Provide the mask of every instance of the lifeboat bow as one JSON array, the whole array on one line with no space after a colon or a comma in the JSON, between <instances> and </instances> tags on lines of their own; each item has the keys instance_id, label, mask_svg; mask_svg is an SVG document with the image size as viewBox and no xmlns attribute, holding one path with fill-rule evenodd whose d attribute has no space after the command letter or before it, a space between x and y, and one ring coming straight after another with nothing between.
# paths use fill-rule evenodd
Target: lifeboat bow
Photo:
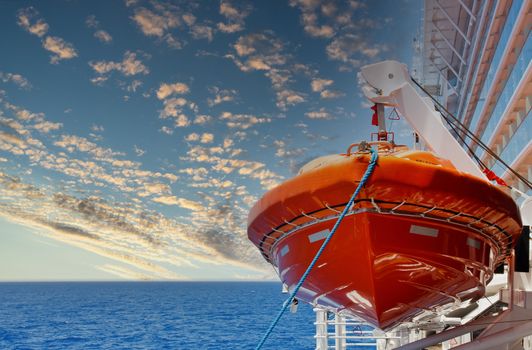
<instances>
[{"instance_id":1,"label":"lifeboat bow","mask_svg":"<svg viewBox=\"0 0 532 350\"><path fill-rule=\"evenodd\" d=\"M519 210L512 198L500 189L484 180L456 169L451 162L426 151L413 150L384 141L351 145L345 154L330 155L313 160L302 168L298 175L266 193L253 207L248 217L248 237L258 248L266 260L274 266L282 282L293 290L333 227L361 179L370 161L369 146L376 148L379 158L376 168L347 212L336 233L297 293L298 299L339 312L344 312L360 317L382 329L388 329L426 310L432 310L446 303L482 297L487 283L492 279L494 271L508 256L520 233L521 225Z\"/></svg>"}]
</instances>

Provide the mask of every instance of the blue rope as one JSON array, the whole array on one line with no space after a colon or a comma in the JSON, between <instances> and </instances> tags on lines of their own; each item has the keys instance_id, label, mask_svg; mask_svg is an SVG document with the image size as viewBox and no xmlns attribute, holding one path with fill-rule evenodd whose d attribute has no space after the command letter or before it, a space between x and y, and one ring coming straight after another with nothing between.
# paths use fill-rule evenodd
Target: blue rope
<instances>
[{"instance_id":1,"label":"blue rope","mask_svg":"<svg viewBox=\"0 0 532 350\"><path fill-rule=\"evenodd\" d=\"M287 300L283 304L283 306L255 349L256 350L260 350L269 336L270 336L273 330L290 304L301 287L324 250L333 236L358 195L360 191L365 184L375 168L378 157L378 152L370 148L371 153L372 155L368 166L355 191L336 222L328 236L326 238L305 272Z\"/></svg>"}]
</instances>

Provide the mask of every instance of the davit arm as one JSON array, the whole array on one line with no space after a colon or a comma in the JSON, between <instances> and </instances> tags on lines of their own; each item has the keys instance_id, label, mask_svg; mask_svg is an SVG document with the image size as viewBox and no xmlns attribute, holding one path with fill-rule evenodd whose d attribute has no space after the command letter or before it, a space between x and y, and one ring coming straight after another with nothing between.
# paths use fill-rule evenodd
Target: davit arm
<instances>
[{"instance_id":1,"label":"davit arm","mask_svg":"<svg viewBox=\"0 0 532 350\"><path fill-rule=\"evenodd\" d=\"M389 60L361 67L361 75L372 88L364 89L364 93L369 100L375 103L381 103L395 107L434 153L444 158L449 159L458 170L471 174L488 181L486 177L476 164L456 140L443 123L440 113L435 110L434 105L430 99L421 97L411 83L411 79L405 65L395 61Z\"/></svg>"},{"instance_id":2,"label":"davit arm","mask_svg":"<svg viewBox=\"0 0 532 350\"><path fill-rule=\"evenodd\" d=\"M474 175L489 182L486 176L453 136L444 124L440 113L436 111L433 103L428 97L424 98L418 93L412 83L406 65L393 60L388 60L362 67L361 74L370 87L363 89L366 96L370 101L395 107L430 149L438 155L450 160L458 170ZM525 199L520 208L524 225L532 226L532 198L524 193L517 190L517 193Z\"/></svg>"}]
</instances>

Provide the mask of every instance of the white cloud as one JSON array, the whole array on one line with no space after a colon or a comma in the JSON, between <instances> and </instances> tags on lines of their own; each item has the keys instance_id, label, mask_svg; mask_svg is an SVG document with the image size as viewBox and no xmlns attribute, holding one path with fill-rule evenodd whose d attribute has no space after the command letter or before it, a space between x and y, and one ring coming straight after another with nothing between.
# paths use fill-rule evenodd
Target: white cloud
<instances>
[{"instance_id":1,"label":"white cloud","mask_svg":"<svg viewBox=\"0 0 532 350\"><path fill-rule=\"evenodd\" d=\"M21 149L26 149L27 145L25 141L21 138L19 136L2 131L0 131L0 141L3 141L0 144L0 149L4 150L8 150L12 149L12 145L17 146ZM12 153L18 154L23 153L20 151L16 151ZM2 143L6 143L11 144L11 145L6 145L2 145Z\"/></svg>"},{"instance_id":2,"label":"white cloud","mask_svg":"<svg viewBox=\"0 0 532 350\"><path fill-rule=\"evenodd\" d=\"M360 8L367 7L364 3L357 1L338 2L313 0L289 0L290 6L299 8L301 12L300 21L306 33L315 38L333 39L326 47L326 51L328 58L343 63L339 68L340 72L350 71L366 62L367 58L374 58L382 52L387 50L386 45L372 44L368 41L367 31L377 28L380 23L385 23L386 20L376 20L366 15L357 15L355 20L355 14ZM337 92L330 91L322 94L322 98L334 98L339 96Z\"/></svg>"},{"instance_id":3,"label":"white cloud","mask_svg":"<svg viewBox=\"0 0 532 350\"><path fill-rule=\"evenodd\" d=\"M313 92L319 92L323 90L328 86L332 85L334 82L333 80L323 79L313 79L311 83L311 87Z\"/></svg>"},{"instance_id":4,"label":"white cloud","mask_svg":"<svg viewBox=\"0 0 532 350\"><path fill-rule=\"evenodd\" d=\"M36 9L32 7L21 9L17 12L18 24L20 26L30 33L42 38L48 33L49 26L40 16L40 15ZM61 38L53 36L48 36L42 40L43 48L53 53L51 57L51 63L56 64L60 62L58 61L71 59L77 57L77 53L72 44L67 42Z\"/></svg>"},{"instance_id":5,"label":"white cloud","mask_svg":"<svg viewBox=\"0 0 532 350\"><path fill-rule=\"evenodd\" d=\"M194 25L196 21L196 17L193 14L187 13L183 15L182 16L182 17L185 22L188 26L190 26Z\"/></svg>"},{"instance_id":6,"label":"white cloud","mask_svg":"<svg viewBox=\"0 0 532 350\"><path fill-rule=\"evenodd\" d=\"M99 41L104 43L106 44L111 43L113 39L111 35L106 31L102 29L99 29L99 23L96 19L94 15L92 15L87 18L86 23L89 28L92 28L97 29L94 33L94 37L98 39Z\"/></svg>"},{"instance_id":7,"label":"white cloud","mask_svg":"<svg viewBox=\"0 0 532 350\"><path fill-rule=\"evenodd\" d=\"M360 1L353 0L349 0L349 4L352 9L356 9L366 7L366 4L364 2Z\"/></svg>"},{"instance_id":8,"label":"white cloud","mask_svg":"<svg viewBox=\"0 0 532 350\"><path fill-rule=\"evenodd\" d=\"M40 235L72 245L128 265L147 273L152 278L176 278L180 276L158 264L163 263L174 265L180 265L184 262L183 258L172 258L171 252L163 247L159 232L169 231L174 235L179 235L176 225L161 217L142 210L134 206L125 206L119 203L108 203L103 199L95 196L81 199L59 192L51 192L23 183L19 179L0 173L0 213L5 218L33 229ZM182 245L190 247L190 243L183 241ZM181 255L179 248L176 252Z\"/></svg>"},{"instance_id":9,"label":"white cloud","mask_svg":"<svg viewBox=\"0 0 532 350\"><path fill-rule=\"evenodd\" d=\"M377 55L381 52L381 49L375 47L373 48L366 48L362 50L362 53L367 56L371 58L375 57Z\"/></svg>"},{"instance_id":10,"label":"white cloud","mask_svg":"<svg viewBox=\"0 0 532 350\"><path fill-rule=\"evenodd\" d=\"M276 153L274 154L278 157L292 160L297 159L299 159L306 153L307 149L305 148L289 148L286 142L282 140L274 140L273 144L276 148Z\"/></svg>"},{"instance_id":11,"label":"white cloud","mask_svg":"<svg viewBox=\"0 0 532 350\"><path fill-rule=\"evenodd\" d=\"M214 135L211 133L203 133L201 136L200 142L203 143L212 143L214 140Z\"/></svg>"},{"instance_id":12,"label":"white cloud","mask_svg":"<svg viewBox=\"0 0 532 350\"><path fill-rule=\"evenodd\" d=\"M212 143L214 139L214 135L211 133L202 133L204 134L191 133L185 137L185 140L191 142L199 141L204 144L208 143Z\"/></svg>"},{"instance_id":13,"label":"white cloud","mask_svg":"<svg viewBox=\"0 0 532 350\"><path fill-rule=\"evenodd\" d=\"M34 125L32 127L42 133L48 133L53 130L57 130L61 128L62 128L63 124L61 123L55 123L47 121L43 121Z\"/></svg>"},{"instance_id":14,"label":"white cloud","mask_svg":"<svg viewBox=\"0 0 532 350\"><path fill-rule=\"evenodd\" d=\"M190 121L187 116L183 114L179 114L176 119L175 122L175 126L178 127L186 127L190 125Z\"/></svg>"},{"instance_id":15,"label":"white cloud","mask_svg":"<svg viewBox=\"0 0 532 350\"><path fill-rule=\"evenodd\" d=\"M211 121L212 121L212 117L207 115L197 115L194 120L194 124L204 125L205 124Z\"/></svg>"},{"instance_id":16,"label":"white cloud","mask_svg":"<svg viewBox=\"0 0 532 350\"><path fill-rule=\"evenodd\" d=\"M266 76L271 80L273 88L276 90L281 90L285 88L288 84L291 79L292 75L288 69L272 69L266 73Z\"/></svg>"},{"instance_id":17,"label":"white cloud","mask_svg":"<svg viewBox=\"0 0 532 350\"><path fill-rule=\"evenodd\" d=\"M101 125L92 124L90 128L92 131L97 132L103 132L105 130L103 126Z\"/></svg>"},{"instance_id":18,"label":"white cloud","mask_svg":"<svg viewBox=\"0 0 532 350\"><path fill-rule=\"evenodd\" d=\"M197 104L188 101L184 98L180 97L171 97L172 95L179 94L185 94L190 91L189 86L183 83L177 82L172 84L164 83L161 84L157 92L158 99L163 101L163 108L160 112L160 119L174 118L174 127L188 127L191 122L188 116L185 114L184 109L187 108L193 112L197 112ZM170 129L166 129L162 131L169 134L168 130Z\"/></svg>"},{"instance_id":19,"label":"white cloud","mask_svg":"<svg viewBox=\"0 0 532 350\"><path fill-rule=\"evenodd\" d=\"M162 100L173 94L185 94L189 92L190 90L187 84L178 82L174 83L162 83L159 88L157 92L157 95L158 99Z\"/></svg>"},{"instance_id":20,"label":"white cloud","mask_svg":"<svg viewBox=\"0 0 532 350\"><path fill-rule=\"evenodd\" d=\"M62 38L49 36L45 38L43 43L43 47L54 54L51 56L51 63L55 64L62 60L66 60L71 59L78 56L76 51L72 44L65 41Z\"/></svg>"},{"instance_id":21,"label":"white cloud","mask_svg":"<svg viewBox=\"0 0 532 350\"><path fill-rule=\"evenodd\" d=\"M168 33L163 38L163 39L167 44L169 48L176 49L180 49L183 47L183 43L177 39L172 34Z\"/></svg>"},{"instance_id":22,"label":"white cloud","mask_svg":"<svg viewBox=\"0 0 532 350\"><path fill-rule=\"evenodd\" d=\"M242 21L249 14L250 8L250 7L245 8L244 10L238 8L230 1L225 0L220 2L220 6L219 10L220 14L227 18L227 19L235 21Z\"/></svg>"},{"instance_id":23,"label":"white cloud","mask_svg":"<svg viewBox=\"0 0 532 350\"><path fill-rule=\"evenodd\" d=\"M224 23L218 23L217 26L220 31L226 33L233 33L238 32L244 30L244 28L241 24L237 23L226 24Z\"/></svg>"},{"instance_id":24,"label":"white cloud","mask_svg":"<svg viewBox=\"0 0 532 350\"><path fill-rule=\"evenodd\" d=\"M96 19L95 15L89 15L86 19L85 24L86 24L88 28L92 28L95 29L99 27L99 23Z\"/></svg>"},{"instance_id":25,"label":"white cloud","mask_svg":"<svg viewBox=\"0 0 532 350\"><path fill-rule=\"evenodd\" d=\"M126 6L126 7L130 7L138 4L139 2L139 0L125 0L124 2Z\"/></svg>"},{"instance_id":26,"label":"white cloud","mask_svg":"<svg viewBox=\"0 0 532 350\"><path fill-rule=\"evenodd\" d=\"M198 211L202 209L203 207L200 203L190 200L183 198L179 198L175 196L161 196L159 197L153 198L153 201L159 203L167 205L176 205L181 207L187 209L194 211Z\"/></svg>"},{"instance_id":27,"label":"white cloud","mask_svg":"<svg viewBox=\"0 0 532 350\"><path fill-rule=\"evenodd\" d=\"M180 49L188 42L184 39L180 40L183 35L178 35L176 31L184 32L186 28L193 39L205 39L210 42L214 39L215 29L209 20L203 23L198 23L196 16L186 10L195 6L178 5L174 3L156 2L154 1L150 3L151 9L144 7L139 7L134 10L134 14L131 18L146 36L156 37L158 42L166 42L169 48Z\"/></svg>"},{"instance_id":28,"label":"white cloud","mask_svg":"<svg viewBox=\"0 0 532 350\"><path fill-rule=\"evenodd\" d=\"M329 17L333 16L337 11L338 9L336 5L334 3L330 2L331 3L326 3L322 4L320 8L322 13L326 16Z\"/></svg>"},{"instance_id":29,"label":"white cloud","mask_svg":"<svg viewBox=\"0 0 532 350\"><path fill-rule=\"evenodd\" d=\"M164 127L161 127L160 131L164 133L164 134L171 135L173 134L173 130L170 128L166 126L162 126Z\"/></svg>"},{"instance_id":30,"label":"white cloud","mask_svg":"<svg viewBox=\"0 0 532 350\"><path fill-rule=\"evenodd\" d=\"M13 83L22 89L29 90L33 87L31 84L26 78L19 74L1 72L0 70L0 81L1 81L5 83L9 82Z\"/></svg>"},{"instance_id":31,"label":"white cloud","mask_svg":"<svg viewBox=\"0 0 532 350\"><path fill-rule=\"evenodd\" d=\"M112 37L107 31L103 30L98 30L94 33L94 37L95 37L102 42L106 43L110 43L112 41Z\"/></svg>"},{"instance_id":32,"label":"white cloud","mask_svg":"<svg viewBox=\"0 0 532 350\"><path fill-rule=\"evenodd\" d=\"M334 83L334 81L333 80L323 79L313 79L311 82L311 87L313 92L319 92L322 99L330 99L337 98L341 97L345 95L344 93L338 91L334 91L327 89L326 88Z\"/></svg>"},{"instance_id":33,"label":"white cloud","mask_svg":"<svg viewBox=\"0 0 532 350\"><path fill-rule=\"evenodd\" d=\"M191 28L191 33L193 38L196 39L205 39L209 41L210 42L213 40L214 32L212 28L206 25L193 25Z\"/></svg>"},{"instance_id":34,"label":"white cloud","mask_svg":"<svg viewBox=\"0 0 532 350\"><path fill-rule=\"evenodd\" d=\"M336 6L332 3L327 3L321 4L321 1L311 0L290 0L289 4L293 7L299 7L302 13L301 14L300 20L306 33L313 37L326 38L332 38L335 34L335 28L329 24L319 24L318 12L330 18L337 10Z\"/></svg>"},{"instance_id":35,"label":"white cloud","mask_svg":"<svg viewBox=\"0 0 532 350\"><path fill-rule=\"evenodd\" d=\"M48 31L49 27L47 23L42 19L37 11L34 7L30 7L19 10L17 13L18 20L17 24L30 33L35 35L39 37L43 37Z\"/></svg>"},{"instance_id":36,"label":"white cloud","mask_svg":"<svg viewBox=\"0 0 532 350\"><path fill-rule=\"evenodd\" d=\"M133 17L131 17L145 35L150 36L163 37L167 31L180 25L181 23L178 14L169 7L159 6L159 14L143 7L136 9Z\"/></svg>"},{"instance_id":37,"label":"white cloud","mask_svg":"<svg viewBox=\"0 0 532 350\"><path fill-rule=\"evenodd\" d=\"M328 112L324 109L323 108L318 111L313 111L305 113L306 116L311 119L320 119L327 120L334 119L334 117Z\"/></svg>"},{"instance_id":38,"label":"white cloud","mask_svg":"<svg viewBox=\"0 0 532 350\"><path fill-rule=\"evenodd\" d=\"M221 89L218 87L214 86L210 88L209 87L209 92L214 95L214 97L207 100L208 105L211 107L220 104L224 102L230 102L234 100L237 95L237 94L236 90L232 89Z\"/></svg>"},{"instance_id":39,"label":"white cloud","mask_svg":"<svg viewBox=\"0 0 532 350\"><path fill-rule=\"evenodd\" d=\"M321 98L326 99L332 99L341 97L345 96L345 93L339 91L335 91L327 90L328 89L321 91L320 94Z\"/></svg>"},{"instance_id":40,"label":"white cloud","mask_svg":"<svg viewBox=\"0 0 532 350\"><path fill-rule=\"evenodd\" d=\"M256 70L263 70L267 71L276 66L280 66L286 64L287 60L287 56L282 53L284 46L280 40L267 31L263 33L253 33L241 36L233 46L238 56L247 59L243 62L231 55L226 56L234 61L241 70L246 72Z\"/></svg>"},{"instance_id":41,"label":"white cloud","mask_svg":"<svg viewBox=\"0 0 532 350\"><path fill-rule=\"evenodd\" d=\"M219 13L223 16L228 20L228 23L219 22L217 26L219 30L225 33L233 33L244 30L244 21L246 17L250 14L252 10L252 6L249 4L243 4L241 3L237 4L233 1L223 0L220 3Z\"/></svg>"},{"instance_id":42,"label":"white cloud","mask_svg":"<svg viewBox=\"0 0 532 350\"><path fill-rule=\"evenodd\" d=\"M335 32L334 28L329 25L317 25L317 16L312 13L303 13L301 19L304 26L304 30L313 37L330 38L334 36Z\"/></svg>"},{"instance_id":43,"label":"white cloud","mask_svg":"<svg viewBox=\"0 0 532 350\"><path fill-rule=\"evenodd\" d=\"M143 185L143 189L137 194L142 197L146 197L152 195L160 195L170 193L171 191L170 187L166 184L160 183L144 183Z\"/></svg>"},{"instance_id":44,"label":"white cloud","mask_svg":"<svg viewBox=\"0 0 532 350\"><path fill-rule=\"evenodd\" d=\"M135 154L139 157L143 156L146 152L146 150L142 149L136 145L134 145L134 150Z\"/></svg>"},{"instance_id":45,"label":"white cloud","mask_svg":"<svg viewBox=\"0 0 532 350\"><path fill-rule=\"evenodd\" d=\"M233 46L239 56L248 56L254 54L259 54L262 56L273 56L279 53L283 46L280 40L267 33L252 33L244 36L241 36Z\"/></svg>"},{"instance_id":46,"label":"white cloud","mask_svg":"<svg viewBox=\"0 0 532 350\"><path fill-rule=\"evenodd\" d=\"M217 145L201 147L219 140L209 132L198 133L198 144L206 153L197 150L191 163L202 159L210 164L202 169L194 167L185 184L194 188L195 198L184 198L187 194L173 195L169 183L177 181L181 171L168 164L162 165L176 173L141 169L141 162L125 159L125 154L102 146L98 142L74 135L55 135L51 138L36 132L34 126L45 122L43 115L10 105L9 111L21 117L10 119L0 116L2 128L15 130L12 134L0 134L0 149L8 148L12 156L8 164L15 164L19 156L31 160L33 169L45 169L48 174L59 173L60 177L43 178L44 185L40 188L25 184L19 180L0 175L0 216L35 229L40 234L95 253L128 266L125 270L108 266L112 270L129 275L129 269L152 278L183 278L171 271L171 267L185 264L192 266L199 261L211 264L230 264L251 269L263 269L255 250L248 244L241 224L245 218L247 207L254 199L243 186L238 186L233 179L210 176L209 172L214 171L224 174L230 169L240 171L266 185L277 179L273 173L252 174L265 164L234 158L240 150L233 148L232 139L220 140L226 148ZM175 215L175 208L164 208L172 215L167 217L161 212L157 212L153 201L192 210ZM212 234L219 232L231 232L213 241ZM45 141L46 146L31 136L32 132ZM239 139L236 131L230 138ZM208 194L202 191L207 185L209 189ZM7 108L4 99L0 108ZM36 128L45 129L45 123ZM93 131L102 129L96 125ZM14 166L9 170L17 171Z\"/></svg>"},{"instance_id":47,"label":"white cloud","mask_svg":"<svg viewBox=\"0 0 532 350\"><path fill-rule=\"evenodd\" d=\"M138 80L133 80L130 84L126 86L126 90L129 92L136 92L139 87L143 85L142 81Z\"/></svg>"},{"instance_id":48,"label":"white cloud","mask_svg":"<svg viewBox=\"0 0 532 350\"><path fill-rule=\"evenodd\" d=\"M330 43L327 47L327 53L330 59L339 60L343 62L347 62L352 54L356 53L361 51L364 41L359 35L352 34L348 34L337 38Z\"/></svg>"},{"instance_id":49,"label":"white cloud","mask_svg":"<svg viewBox=\"0 0 532 350\"><path fill-rule=\"evenodd\" d=\"M198 141L200 137L197 133L192 133L188 135L185 138L186 141Z\"/></svg>"},{"instance_id":50,"label":"white cloud","mask_svg":"<svg viewBox=\"0 0 532 350\"><path fill-rule=\"evenodd\" d=\"M91 78L90 81L94 84L100 86L102 86L104 82L106 82L108 79L108 77L104 76L97 76L99 77Z\"/></svg>"},{"instance_id":51,"label":"white cloud","mask_svg":"<svg viewBox=\"0 0 532 350\"><path fill-rule=\"evenodd\" d=\"M149 68L138 58L136 53L127 50L124 54L123 60L119 62L111 61L95 61L97 62L90 61L89 64L91 67L99 76L91 80L94 83L101 83L109 78L105 75L113 71L117 71L126 76L132 76L140 74L146 75L150 72Z\"/></svg>"},{"instance_id":52,"label":"white cloud","mask_svg":"<svg viewBox=\"0 0 532 350\"><path fill-rule=\"evenodd\" d=\"M262 33L254 33L239 37L237 41L233 46L236 52L237 56L230 54L225 56L233 61L241 71L247 72L254 71L264 71L266 76L271 80L276 96L276 105L282 110L287 110L287 108L306 101L305 94L301 93L287 87L292 81L293 72L302 72L300 68L305 66L300 64L289 64L293 59L293 57L284 53L284 43L277 38L273 36L272 32L267 31ZM308 73L306 69L302 73Z\"/></svg>"},{"instance_id":53,"label":"white cloud","mask_svg":"<svg viewBox=\"0 0 532 350\"><path fill-rule=\"evenodd\" d=\"M220 115L220 119L226 121L226 125L230 128L236 128L244 130L248 129L257 124L267 123L271 122L271 118L267 117L258 117L253 115L241 114L234 114L230 112L224 112Z\"/></svg>"},{"instance_id":54,"label":"white cloud","mask_svg":"<svg viewBox=\"0 0 532 350\"><path fill-rule=\"evenodd\" d=\"M76 151L89 153L101 160L109 160L112 162L114 156L123 155L123 153L115 152L110 149L101 147L95 143L90 141L85 138L74 135L62 135L59 139L53 143L56 146L66 149L70 153Z\"/></svg>"},{"instance_id":55,"label":"white cloud","mask_svg":"<svg viewBox=\"0 0 532 350\"><path fill-rule=\"evenodd\" d=\"M287 89L285 90L281 90L277 91L276 96L277 94L277 106L282 110L286 110L288 106L292 106L306 101L305 96L301 93L291 90Z\"/></svg>"},{"instance_id":56,"label":"white cloud","mask_svg":"<svg viewBox=\"0 0 532 350\"><path fill-rule=\"evenodd\" d=\"M333 60L337 60L349 64L354 67L356 67L360 65L364 56L367 57L372 58L379 54L379 53L388 49L385 45L374 45L370 47L368 42L365 39L362 34L357 34L350 33L337 37L327 46L326 50L328 57Z\"/></svg>"},{"instance_id":57,"label":"white cloud","mask_svg":"<svg viewBox=\"0 0 532 350\"><path fill-rule=\"evenodd\" d=\"M253 70L264 70L266 71L271 69L271 66L267 64L263 58L259 57L252 57L248 59L246 63L249 68Z\"/></svg>"},{"instance_id":58,"label":"white cloud","mask_svg":"<svg viewBox=\"0 0 532 350\"><path fill-rule=\"evenodd\" d=\"M163 105L164 105L163 110L160 111L160 118L165 119L172 117L177 118L183 114L183 109L188 103L187 99L181 98L170 98L164 100Z\"/></svg>"}]
</instances>

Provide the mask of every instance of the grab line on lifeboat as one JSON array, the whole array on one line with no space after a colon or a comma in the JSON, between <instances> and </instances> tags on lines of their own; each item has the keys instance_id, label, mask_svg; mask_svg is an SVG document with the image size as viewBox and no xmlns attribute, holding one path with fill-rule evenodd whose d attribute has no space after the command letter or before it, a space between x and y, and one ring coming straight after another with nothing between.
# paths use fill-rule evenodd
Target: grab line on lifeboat
<instances>
[{"instance_id":1,"label":"grab line on lifeboat","mask_svg":"<svg viewBox=\"0 0 532 350\"><path fill-rule=\"evenodd\" d=\"M324 203L326 207L330 210L339 214L340 213L342 212L337 210L333 208L332 208L327 204L329 203Z\"/></svg>"},{"instance_id":2,"label":"grab line on lifeboat","mask_svg":"<svg viewBox=\"0 0 532 350\"><path fill-rule=\"evenodd\" d=\"M502 249L506 248L507 252L503 253L506 257L509 253L507 246L511 244L511 236L505 231L493 223L485 222L488 226L483 228L479 228L455 221L451 221L450 223L463 227L467 227L473 230L478 234L490 240L495 245ZM339 215L333 215L335 216L330 216L306 223L295 228L285 232L277 230L277 232L283 232L280 236L276 237L273 243L264 242L264 245L270 246L269 251L273 252L280 242L292 234L308 226L314 225L319 222L323 222L333 220L339 217ZM499 234L506 236L503 238L499 238L498 241L489 236L484 230L492 227L497 229ZM390 212L392 211L379 211L380 214L403 216L404 217L414 217L421 216L421 213L417 214ZM354 211L352 211L345 216L349 216L369 212L378 212L368 208L364 208ZM436 217L424 217L437 222L447 222L447 219L444 219ZM269 261L272 261L266 256L264 257Z\"/></svg>"},{"instance_id":3,"label":"grab line on lifeboat","mask_svg":"<svg viewBox=\"0 0 532 350\"><path fill-rule=\"evenodd\" d=\"M353 206L360 203L368 202L372 203L375 212L382 214L406 216L415 217L422 216L426 218L442 222L447 222L472 229L489 239L495 244L501 246L507 246L511 245L511 236L503 229L493 222L487 221L483 218L476 217L465 213L437 207L424 205L416 203L411 203L404 201L400 203L387 202L381 200L363 198L354 201ZM338 218L339 215L331 215L319 218L302 213L302 215L294 218L289 222L293 228L284 231L279 229L289 223L284 223L276 228L272 228L272 233L265 235L260 245L260 249L267 261L270 261L269 256L280 240L294 232L309 225ZM399 206L409 207L424 208L424 212L395 211ZM354 211L352 207L347 215L352 215L373 210L370 208L360 208ZM498 230L497 235L504 235L496 240L490 237L486 230L493 229ZM301 224L294 227L293 222L303 216L313 220ZM450 218L433 214L436 212L442 212L451 214ZM380 207L377 203L384 205L396 205L390 209ZM469 223L454 219L470 219ZM347 203L335 205L334 207L342 207ZM280 234L274 237L272 236L274 231ZM266 242L267 239L272 239L274 242ZM329 209L324 208L316 212ZM479 227L481 223L485 227ZM507 249L506 256L510 252ZM421 215L429 213L431 215ZM262 249L265 245L267 249ZM498 239L499 244L495 243Z\"/></svg>"}]
</instances>

